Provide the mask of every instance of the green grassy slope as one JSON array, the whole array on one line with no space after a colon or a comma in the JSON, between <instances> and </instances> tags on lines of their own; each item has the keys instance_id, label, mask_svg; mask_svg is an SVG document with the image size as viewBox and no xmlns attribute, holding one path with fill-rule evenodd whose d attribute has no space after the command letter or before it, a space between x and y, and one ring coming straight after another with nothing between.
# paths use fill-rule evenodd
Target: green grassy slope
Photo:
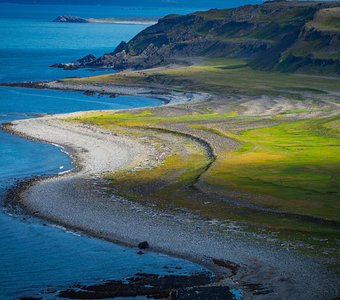
<instances>
[{"instance_id":1,"label":"green grassy slope","mask_svg":"<svg viewBox=\"0 0 340 300\"><path fill-rule=\"evenodd\" d=\"M244 95L291 95L292 98L299 97L305 92L325 93L334 91L335 92L339 91L340 79L336 77L325 77L309 75L283 73L272 71L261 71L252 69L246 60L236 59L215 58L206 60L202 65L187 66L187 67L153 69L140 71L127 71L112 75L105 75L92 77L69 79L65 79L65 82L112 83L141 84L154 85L152 84L167 85L176 88L188 87L192 90L204 91L227 94L238 93Z\"/></svg>"},{"instance_id":2,"label":"green grassy slope","mask_svg":"<svg viewBox=\"0 0 340 300\"><path fill-rule=\"evenodd\" d=\"M142 69L170 64L176 62L190 61L190 57L206 57L241 58L249 60L251 67L260 70L275 70L283 72L294 72L322 74L339 74L340 64L339 58L340 32L338 25L340 2L268 1L259 5L249 5L231 9L205 11L182 16L178 15L170 15L164 18L160 19L158 23L145 29L128 42L122 42L114 52L103 56L82 66L102 67L109 66L118 69L124 69L129 68Z\"/></svg>"},{"instance_id":3,"label":"green grassy slope","mask_svg":"<svg viewBox=\"0 0 340 300\"><path fill-rule=\"evenodd\" d=\"M194 116L168 117L160 116L150 110L131 114L109 113L85 117L76 121L99 125L116 132L129 134L138 128L138 135L152 139L159 139L160 144L168 143L162 139L162 132L150 131L149 127L166 128L179 122L189 128L193 126L199 131L210 132L211 136L218 135L232 138L240 142L242 146L238 150L217 152L215 161L208 170L211 160L207 154L190 140L182 141L170 145L175 151L164 159L160 165L151 169L143 169L132 172L120 172L108 177L116 193L133 200L141 202L152 203L163 209L174 209L183 208L188 209L202 216L228 221L232 220L248 226L247 230L258 232L264 230L290 242L294 248L295 243L300 245L302 251L306 251L329 257L329 252L333 251L331 258L337 257L335 250L340 232L339 226L321 220L340 222L339 216L340 184L339 180L340 168L339 116L309 120L284 122L278 125L256 129L238 130L222 130L218 127L224 119L235 124L247 122L251 128L255 119L233 116L205 114ZM197 118L210 122L197 126ZM199 190L193 187L199 177ZM220 201L232 197L236 202ZM274 215L266 210L269 209L275 211Z\"/></svg>"},{"instance_id":4,"label":"green grassy slope","mask_svg":"<svg viewBox=\"0 0 340 300\"><path fill-rule=\"evenodd\" d=\"M337 113L339 102L340 78L295 74L285 74L273 71L261 71L252 69L245 60L214 58L200 65L121 72L116 74L64 80L71 83L144 85L186 91L205 91L215 96L211 101L174 107L169 106L121 112L103 112L86 115L74 121L98 125L118 133L145 138L154 143L156 148L163 144L172 149L156 167L112 174L108 179L114 191L130 199L170 210L187 209L204 217L227 223L233 221L245 226L245 230L258 233L268 233L285 241L292 247L334 259L340 256L337 250L340 233L340 182L340 117ZM214 150L213 158L206 149L189 136L202 139ZM245 113L254 106L261 107L250 114ZM275 105L284 107L278 111L270 109ZM225 96L236 95L235 99Z\"/></svg>"}]
</instances>

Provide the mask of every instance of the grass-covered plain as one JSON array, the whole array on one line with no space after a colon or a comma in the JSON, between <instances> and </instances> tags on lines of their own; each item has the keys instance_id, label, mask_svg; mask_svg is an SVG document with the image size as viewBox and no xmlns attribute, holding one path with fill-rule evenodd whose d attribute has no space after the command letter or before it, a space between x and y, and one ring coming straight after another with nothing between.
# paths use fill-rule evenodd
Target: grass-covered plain
<instances>
[{"instance_id":1,"label":"grass-covered plain","mask_svg":"<svg viewBox=\"0 0 340 300\"><path fill-rule=\"evenodd\" d=\"M250 68L246 61L235 59L210 59L202 65L185 66L137 71L127 71L112 75L66 80L79 83L148 85L158 87L165 87L184 91L191 90L208 92L214 96L212 101L174 107L170 106L129 111L104 112L88 114L74 120L101 126L120 134L130 135L136 138L146 139L157 148L166 145L167 151L160 150L162 159L152 167L118 172L108 177L115 192L133 200L172 210L185 209L206 217L224 222L235 221L246 226L247 230L258 232L263 230L297 245L304 251L309 251L329 257L339 257L337 250L340 233L340 182L340 116L336 113L339 103L338 99L340 83L340 78L258 71ZM227 95L238 95L228 99Z\"/></svg>"},{"instance_id":2,"label":"grass-covered plain","mask_svg":"<svg viewBox=\"0 0 340 300\"><path fill-rule=\"evenodd\" d=\"M227 154L217 161L205 175L205 180L213 185L221 186L227 191L231 189L246 191L251 193L266 195L271 197L250 197L252 202L283 211L314 216L327 219L340 221L339 213L340 209L340 132L335 129L340 123L340 117L336 116L331 118L311 119L284 123L275 126L244 131L236 134L225 132L221 133L239 140L243 146L238 150Z\"/></svg>"},{"instance_id":3,"label":"grass-covered plain","mask_svg":"<svg viewBox=\"0 0 340 300\"><path fill-rule=\"evenodd\" d=\"M133 200L156 205L163 209L188 209L205 217L236 221L249 225L248 229L257 231L262 228L270 232L274 232L283 238L307 243L309 250L319 253L329 253L330 249L335 249L340 232L339 225L323 224L322 219L339 222L340 200L339 176L340 172L340 115L302 120L282 119L275 125L243 130L238 124L248 124L248 128L259 122L259 118L246 118L241 116L211 112L207 113L205 109L200 113L169 117L157 114L153 109L130 112L103 113L87 116L76 121L99 125L126 134L134 134L167 144L172 150L157 167L113 174L109 179L116 192ZM192 134L193 129L198 137L202 131L212 137L216 136L233 139L240 143L240 147L232 151L215 150L215 159L211 158L203 147L184 136L173 136L172 143L162 135L169 134L165 129L170 127L176 131L176 125L180 124L178 131ZM234 125L221 129L224 121ZM316 217L317 221L304 217Z\"/></svg>"},{"instance_id":4,"label":"grass-covered plain","mask_svg":"<svg viewBox=\"0 0 340 300\"><path fill-rule=\"evenodd\" d=\"M281 95L289 96L293 98L301 99L301 93L318 93L320 94L334 91L339 92L340 81L340 77L326 77L302 74L294 74L254 70L248 65L247 61L239 59L211 58L198 65L186 66L181 66L173 68L162 68L139 71L127 71L116 74L82 78L65 79L65 81L84 83L108 83L141 84L169 86L174 88L181 89L188 86L192 90L221 94L237 94L257 96L260 95Z\"/></svg>"},{"instance_id":5,"label":"grass-covered plain","mask_svg":"<svg viewBox=\"0 0 340 300\"><path fill-rule=\"evenodd\" d=\"M242 145L239 150L217 153L216 161L204 174L203 179L209 184L224 188L227 194L229 190L237 190L270 196L268 197L252 198L252 202L278 210L314 216L327 219L340 221L339 215L340 203L340 184L339 180L340 168L340 116L294 121L285 121L278 125L241 131L233 129L229 131L214 128L222 122L220 121L233 119L237 122L239 118L214 113L172 117L155 116L151 110L145 110L138 113L119 113L95 115L80 120L84 122L114 128L121 127L126 130L129 128L143 130L143 135L151 135L144 129L153 128L162 128L168 124L185 123L187 127L193 127L197 130L203 130L213 135L218 135L228 137L238 141ZM162 168L167 170L178 169L181 164L178 154L165 159L162 166L157 168L157 173ZM191 162L202 160L202 156L190 156ZM200 125L191 123L199 120L208 120L208 123ZM144 180L148 180L152 171L148 170L149 175L140 177ZM184 170L189 161L182 161ZM250 126L253 120L249 119ZM202 167L199 163L197 169ZM156 137L157 133L152 132Z\"/></svg>"}]
</instances>

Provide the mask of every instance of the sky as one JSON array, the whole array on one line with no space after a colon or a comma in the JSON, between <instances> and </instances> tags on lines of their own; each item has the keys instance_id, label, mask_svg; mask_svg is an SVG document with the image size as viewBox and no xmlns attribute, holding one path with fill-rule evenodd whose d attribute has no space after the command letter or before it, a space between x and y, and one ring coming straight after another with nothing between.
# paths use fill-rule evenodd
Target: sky
<instances>
[{"instance_id":1,"label":"sky","mask_svg":"<svg viewBox=\"0 0 340 300\"><path fill-rule=\"evenodd\" d=\"M190 7L202 7L219 8L226 7L239 6L247 4L251 4L262 3L262 0L0 0L0 2L12 3L35 4L73 4L112 5L118 5L143 6L157 6Z\"/></svg>"}]
</instances>

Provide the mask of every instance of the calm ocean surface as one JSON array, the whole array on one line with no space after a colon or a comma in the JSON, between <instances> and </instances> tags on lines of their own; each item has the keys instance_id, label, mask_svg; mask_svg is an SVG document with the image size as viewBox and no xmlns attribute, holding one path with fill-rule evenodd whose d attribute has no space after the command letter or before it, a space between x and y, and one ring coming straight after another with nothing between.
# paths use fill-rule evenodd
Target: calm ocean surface
<instances>
[{"instance_id":1,"label":"calm ocean surface","mask_svg":"<svg viewBox=\"0 0 340 300\"><path fill-rule=\"evenodd\" d=\"M170 269L163 269L166 264L176 274L188 273L203 270L200 266L185 261L151 253L137 256L136 250L122 247L103 241L76 234L38 220L9 214L1 207L0 214L0 299L11 299L32 294L49 287L63 287L76 283L90 283L104 279L117 279L140 272L165 274ZM69 14L87 17L161 16L171 13L186 13L190 10L101 7L77 6L27 6L0 4L0 82L8 82L30 80L46 80L74 76L87 76L95 73L88 70L70 71L48 68L52 63L69 61L91 53L97 55L112 51L120 41L129 39L145 27L138 25L84 24L57 24L50 21L60 14ZM27 117L27 114L44 113L58 113L96 109L119 109L155 105L160 105L158 100L134 97L119 97L114 99L107 97L90 97L80 93L12 88L0 88L0 123ZM0 202L5 190L14 184L16 179L39 175L51 175L72 168L70 158L59 149L50 145L26 140L0 131ZM181 270L174 267L182 266Z\"/></svg>"}]
</instances>

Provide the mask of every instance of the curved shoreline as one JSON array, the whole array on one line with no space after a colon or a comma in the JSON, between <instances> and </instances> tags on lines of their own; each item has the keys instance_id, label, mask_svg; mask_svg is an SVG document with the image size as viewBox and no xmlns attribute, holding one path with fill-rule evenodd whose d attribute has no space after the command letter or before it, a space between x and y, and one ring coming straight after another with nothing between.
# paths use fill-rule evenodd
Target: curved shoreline
<instances>
[{"instance_id":1,"label":"curved shoreline","mask_svg":"<svg viewBox=\"0 0 340 300\"><path fill-rule=\"evenodd\" d=\"M54 80L56 81L36 82L0 83L0 86L7 87L30 88L37 89L46 89L66 91L72 91L83 92L86 94L95 94L115 96L130 96L149 97L161 101L166 105L190 104L209 100L213 97L210 94L201 92L196 92L176 91L164 88L156 87L146 87L143 85L116 84L76 83L66 81L62 81Z\"/></svg>"},{"instance_id":2,"label":"curved shoreline","mask_svg":"<svg viewBox=\"0 0 340 300\"><path fill-rule=\"evenodd\" d=\"M38 181L23 193L22 203L29 212L55 223L101 238L132 247L145 239L150 243L152 251L164 253L187 259L206 266L225 278L225 282L228 286L241 288L247 284L264 284L268 290L273 290L277 299L292 299L331 298L337 295L336 285L338 278L316 261L293 252L275 247L263 245L258 241L250 240L230 231L224 231L210 220L204 220L186 211L173 215L123 199L114 195L107 195L107 188L102 184L99 175L116 169L139 165L143 165L143 161L152 159L154 153L152 147L92 126L71 124L60 120L66 116L77 115L71 114L16 121L12 123L13 132L39 140L64 146L71 149L83 167L75 172ZM212 259L230 261L239 266L236 275L229 269L216 266ZM269 293L267 298L263 295L255 299L273 299L273 294Z\"/></svg>"}]
</instances>

